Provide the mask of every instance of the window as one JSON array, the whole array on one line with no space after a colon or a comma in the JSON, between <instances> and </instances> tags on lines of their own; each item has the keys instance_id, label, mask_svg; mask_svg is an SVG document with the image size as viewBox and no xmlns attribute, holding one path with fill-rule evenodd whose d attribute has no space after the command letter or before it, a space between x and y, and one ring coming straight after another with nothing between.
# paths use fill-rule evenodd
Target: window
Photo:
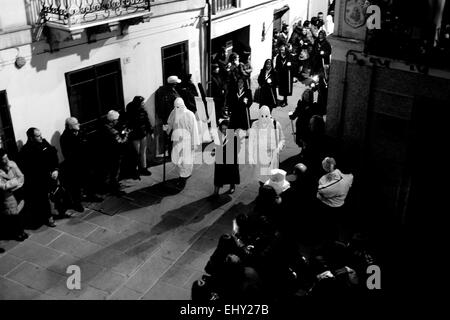
<instances>
[{"instance_id":1,"label":"window","mask_svg":"<svg viewBox=\"0 0 450 320\"><path fill-rule=\"evenodd\" d=\"M106 115L109 110L113 109L119 111L124 109L120 59L118 59L82 69L66 73L66 81L70 107L71 115L77 118L87 133L94 131L99 119Z\"/></svg>"},{"instance_id":2,"label":"window","mask_svg":"<svg viewBox=\"0 0 450 320\"><path fill-rule=\"evenodd\" d=\"M18 151L11 119L7 97L6 91L0 91L0 147L6 150L10 157L14 158Z\"/></svg>"},{"instance_id":3,"label":"window","mask_svg":"<svg viewBox=\"0 0 450 320\"><path fill-rule=\"evenodd\" d=\"M184 41L179 43L168 46L162 48L162 56L163 78L163 82L165 83L167 78L172 75L177 75L180 79L189 73L189 68L188 45L188 41Z\"/></svg>"}]
</instances>

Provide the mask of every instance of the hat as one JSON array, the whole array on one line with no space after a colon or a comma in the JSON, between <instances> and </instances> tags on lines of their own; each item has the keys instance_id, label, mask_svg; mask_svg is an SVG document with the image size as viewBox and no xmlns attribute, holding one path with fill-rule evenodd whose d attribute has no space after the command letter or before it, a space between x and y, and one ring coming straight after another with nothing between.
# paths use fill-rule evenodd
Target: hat
<instances>
[{"instance_id":1,"label":"hat","mask_svg":"<svg viewBox=\"0 0 450 320\"><path fill-rule=\"evenodd\" d=\"M173 75L171 77L170 75L167 79L167 83L169 84L172 84L181 83L181 81L177 76Z\"/></svg>"},{"instance_id":2,"label":"hat","mask_svg":"<svg viewBox=\"0 0 450 320\"><path fill-rule=\"evenodd\" d=\"M286 180L286 171L285 171L281 169L272 169L271 171L271 175L269 180L265 182L265 185L271 186L275 191L278 195L285 191L290 187L290 183Z\"/></svg>"},{"instance_id":3,"label":"hat","mask_svg":"<svg viewBox=\"0 0 450 320\"><path fill-rule=\"evenodd\" d=\"M110 110L107 115L107 120L110 121L118 120L120 115L119 114L118 112L114 110Z\"/></svg>"}]
</instances>

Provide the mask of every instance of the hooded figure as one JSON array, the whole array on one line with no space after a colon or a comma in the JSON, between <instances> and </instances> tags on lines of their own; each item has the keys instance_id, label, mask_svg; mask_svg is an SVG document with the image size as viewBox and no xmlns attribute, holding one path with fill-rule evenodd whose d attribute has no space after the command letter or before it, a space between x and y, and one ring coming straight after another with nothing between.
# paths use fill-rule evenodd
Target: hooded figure
<instances>
[{"instance_id":1,"label":"hooded figure","mask_svg":"<svg viewBox=\"0 0 450 320\"><path fill-rule=\"evenodd\" d=\"M171 133L172 147L171 157L172 161L179 169L179 174L181 178L187 179L192 174L194 158L194 148L200 144L200 139L196 119L194 113L186 108L183 99L178 97L174 102L174 108L170 114L168 119L167 132Z\"/></svg>"},{"instance_id":2,"label":"hooded figure","mask_svg":"<svg viewBox=\"0 0 450 320\"><path fill-rule=\"evenodd\" d=\"M250 131L249 138L249 157L250 163L256 165L255 177L261 184L265 182L269 179L272 169L277 169L279 166L279 154L285 144L285 138L280 123L272 118L269 107L265 106L262 106L259 111L259 119L254 122Z\"/></svg>"}]
</instances>

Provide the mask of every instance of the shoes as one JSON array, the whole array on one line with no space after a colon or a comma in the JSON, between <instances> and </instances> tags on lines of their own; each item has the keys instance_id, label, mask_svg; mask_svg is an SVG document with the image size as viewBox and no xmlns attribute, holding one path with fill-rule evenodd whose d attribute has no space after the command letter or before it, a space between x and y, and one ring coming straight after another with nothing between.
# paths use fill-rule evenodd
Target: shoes
<instances>
[{"instance_id":1,"label":"shoes","mask_svg":"<svg viewBox=\"0 0 450 320\"><path fill-rule=\"evenodd\" d=\"M16 236L15 240L19 241L21 242L25 240L29 237L27 233L23 232L22 233L17 236Z\"/></svg>"},{"instance_id":2,"label":"shoes","mask_svg":"<svg viewBox=\"0 0 450 320\"><path fill-rule=\"evenodd\" d=\"M46 224L47 226L52 227L56 227L56 225L52 216L51 218L49 218Z\"/></svg>"},{"instance_id":3,"label":"shoes","mask_svg":"<svg viewBox=\"0 0 450 320\"><path fill-rule=\"evenodd\" d=\"M148 169L144 168L139 170L139 174L143 176L151 176L152 174Z\"/></svg>"}]
</instances>

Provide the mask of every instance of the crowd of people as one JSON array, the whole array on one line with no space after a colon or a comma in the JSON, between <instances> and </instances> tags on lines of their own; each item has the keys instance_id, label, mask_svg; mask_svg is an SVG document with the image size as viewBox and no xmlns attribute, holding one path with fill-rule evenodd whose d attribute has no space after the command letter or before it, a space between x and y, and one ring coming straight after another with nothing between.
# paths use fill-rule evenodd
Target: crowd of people
<instances>
[{"instance_id":1,"label":"crowd of people","mask_svg":"<svg viewBox=\"0 0 450 320\"><path fill-rule=\"evenodd\" d=\"M128 176L135 179L152 174L147 168L147 140L153 131L148 115L144 107L144 97L136 96L127 106L122 114L115 110L110 110L102 121L96 139L89 140L82 132L77 117L66 118L64 131L60 137L59 142L64 161L60 163L57 149L46 140L38 128L32 127L26 131L27 141L16 157L17 163L9 159L7 152L0 148L1 166L0 170L1 220L1 237L23 241L29 237L25 229L36 229L43 225L56 227L55 219L69 217L69 208L82 213L85 209L81 201L92 202L103 201L102 194L110 193L117 194L121 192L119 182L121 171L128 172Z\"/></svg>"}]
</instances>

